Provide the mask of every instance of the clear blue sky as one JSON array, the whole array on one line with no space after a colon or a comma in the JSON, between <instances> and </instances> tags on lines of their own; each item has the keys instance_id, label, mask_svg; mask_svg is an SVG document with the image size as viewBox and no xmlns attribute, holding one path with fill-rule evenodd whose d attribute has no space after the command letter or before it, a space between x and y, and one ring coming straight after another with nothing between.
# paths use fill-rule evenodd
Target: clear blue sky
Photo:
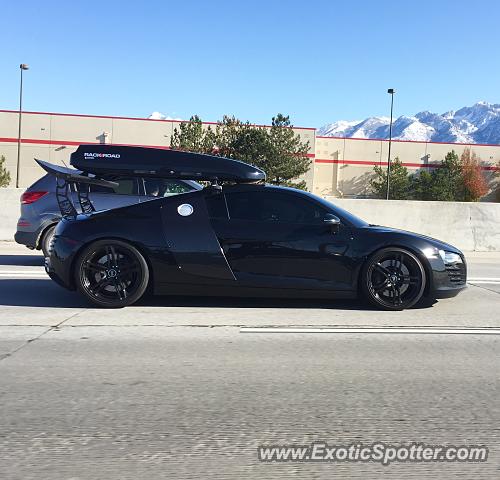
<instances>
[{"instance_id":1,"label":"clear blue sky","mask_svg":"<svg viewBox=\"0 0 500 480\"><path fill-rule=\"evenodd\" d=\"M19 63L29 63L30 69L25 76L25 109L47 111L145 117L155 110L183 118L198 114L205 120L215 121L225 114L233 114L250 122L267 123L276 112L290 114L295 125L318 126L340 119L351 120L389 113L388 87L397 88L395 111L397 115L429 110L440 113L482 100L500 104L500 1L422 0L411 3L403 1L369 1L343 2L330 0L313 2L289 0L228 1L168 0L144 1L24 1L6 2L2 5L0 72L0 109L16 109L18 104Z\"/></svg>"}]
</instances>

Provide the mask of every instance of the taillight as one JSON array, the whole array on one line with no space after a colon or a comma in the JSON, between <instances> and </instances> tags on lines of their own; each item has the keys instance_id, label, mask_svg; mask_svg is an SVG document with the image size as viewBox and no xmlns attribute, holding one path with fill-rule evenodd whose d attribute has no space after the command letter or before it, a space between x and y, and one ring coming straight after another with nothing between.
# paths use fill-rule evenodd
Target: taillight
<instances>
[{"instance_id":1,"label":"taillight","mask_svg":"<svg viewBox=\"0 0 500 480\"><path fill-rule=\"evenodd\" d=\"M47 191L25 191L21 196L21 204L29 204L33 203L37 201L49 192Z\"/></svg>"}]
</instances>

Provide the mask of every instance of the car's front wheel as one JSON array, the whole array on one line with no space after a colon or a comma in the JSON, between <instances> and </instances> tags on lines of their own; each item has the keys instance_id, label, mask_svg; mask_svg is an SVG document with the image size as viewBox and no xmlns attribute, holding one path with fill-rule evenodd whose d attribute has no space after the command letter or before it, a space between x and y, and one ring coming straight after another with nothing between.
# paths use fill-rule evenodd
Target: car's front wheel
<instances>
[{"instance_id":1,"label":"car's front wheel","mask_svg":"<svg viewBox=\"0 0 500 480\"><path fill-rule=\"evenodd\" d=\"M387 310L403 310L416 304L421 298L425 290L426 280L425 270L421 262L413 253L401 248L386 248L377 252L369 258L361 272L361 289L366 299L375 306Z\"/></svg>"},{"instance_id":2,"label":"car's front wheel","mask_svg":"<svg viewBox=\"0 0 500 480\"><path fill-rule=\"evenodd\" d=\"M125 242L117 240L101 240L93 243L84 250L77 260L75 268L75 279L78 290L94 305L107 308L121 308L132 304L139 300L146 291L149 280L149 271L147 263L141 253L133 246Z\"/></svg>"}]
</instances>

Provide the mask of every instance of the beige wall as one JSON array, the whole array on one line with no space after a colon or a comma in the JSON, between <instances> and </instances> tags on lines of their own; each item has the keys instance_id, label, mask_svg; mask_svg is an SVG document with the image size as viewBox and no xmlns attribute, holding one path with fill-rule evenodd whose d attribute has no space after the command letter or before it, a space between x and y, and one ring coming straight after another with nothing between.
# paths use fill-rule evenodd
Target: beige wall
<instances>
[{"instance_id":1,"label":"beige wall","mask_svg":"<svg viewBox=\"0 0 500 480\"><path fill-rule=\"evenodd\" d=\"M373 174L373 166L379 165L385 168L387 164L388 152L388 140L376 140L322 137L317 137L313 192L322 195L330 195L349 198L358 197L367 197L371 195L369 181ZM421 168L429 168L440 163L447 153L454 149L460 156L465 148L469 148L481 158L483 168L498 168L500 164L500 146L453 144L447 144L428 142L393 141L391 148L391 158L399 158L407 167L410 172L414 172ZM498 183L498 175L495 175L495 170L484 170L492 191L496 190Z\"/></svg>"},{"instance_id":2,"label":"beige wall","mask_svg":"<svg viewBox=\"0 0 500 480\"><path fill-rule=\"evenodd\" d=\"M22 139L19 183L21 187L29 186L44 173L32 159L36 158L60 164L68 163L70 155L80 143L103 143L150 146L155 147L168 147L174 130L181 123L177 121L170 121L124 118L28 112L24 112L22 118ZM11 173L12 185L16 183L18 112L0 111L0 155L6 156L6 166ZM309 141L309 155L314 161L315 143L315 130L310 128L293 128L300 135L303 141ZM313 186L313 168L304 177L311 191Z\"/></svg>"},{"instance_id":3,"label":"beige wall","mask_svg":"<svg viewBox=\"0 0 500 480\"><path fill-rule=\"evenodd\" d=\"M176 121L169 121L45 113L25 112L23 118L20 177L20 187L27 187L43 174L32 158L37 158L60 164L69 161L69 156L79 143L106 143L168 147L173 130L180 124ZM294 128L304 141L308 141L310 147L311 169L304 177L310 191L322 195L332 195L338 197L367 197L371 195L369 181L373 174L374 165L386 166L388 141L316 137L314 128ZM453 148L459 155L468 145L393 141L391 158L399 157L411 171L416 171L421 165L438 163ZM15 186L16 175L18 112L0 111L0 155L6 156L6 163ZM472 150L480 156L485 166L498 166L500 162L500 146L471 145ZM492 171L486 171L493 190L497 181Z\"/></svg>"}]
</instances>

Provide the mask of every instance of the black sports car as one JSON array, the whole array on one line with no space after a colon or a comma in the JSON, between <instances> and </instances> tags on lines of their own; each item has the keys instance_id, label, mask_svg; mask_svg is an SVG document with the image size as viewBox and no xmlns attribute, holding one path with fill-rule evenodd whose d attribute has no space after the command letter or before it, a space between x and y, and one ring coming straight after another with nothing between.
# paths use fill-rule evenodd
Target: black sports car
<instances>
[{"instance_id":1,"label":"black sports car","mask_svg":"<svg viewBox=\"0 0 500 480\"><path fill-rule=\"evenodd\" d=\"M58 177L58 196L63 218L56 229L45 268L51 278L68 289L76 289L95 305L102 307L124 307L138 301L148 290L155 294L340 298L362 297L382 309L399 310L413 306L423 297L440 298L453 296L466 287L466 265L464 256L457 248L434 239L405 231L369 224L329 202L304 191L264 184L265 173L250 165L231 159L185 152L134 147L82 145L72 154L71 163L79 172L38 161L45 169ZM126 173L150 177L188 179L208 182L204 189L124 207L97 212L93 211L89 184L108 185L103 175ZM81 206L73 205L67 191L77 188Z\"/></svg>"}]
</instances>

